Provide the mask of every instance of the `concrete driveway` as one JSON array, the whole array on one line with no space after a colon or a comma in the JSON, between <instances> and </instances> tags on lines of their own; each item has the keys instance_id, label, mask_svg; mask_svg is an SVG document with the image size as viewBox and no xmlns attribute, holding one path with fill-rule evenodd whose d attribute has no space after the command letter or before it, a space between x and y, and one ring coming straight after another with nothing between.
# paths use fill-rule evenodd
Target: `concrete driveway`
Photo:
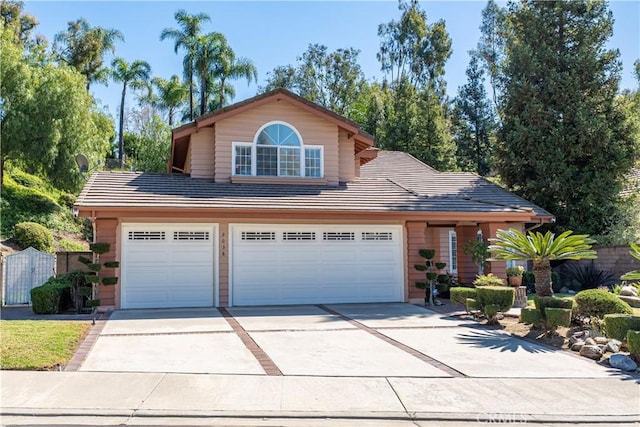
<instances>
[{"instance_id":1,"label":"concrete driveway","mask_svg":"<svg viewBox=\"0 0 640 427\"><path fill-rule=\"evenodd\" d=\"M509 378L604 378L613 375L607 369L587 360L513 337L499 330L488 329L409 304L341 304L324 306L250 307L219 309L126 310L113 313L98 337L94 346L80 367L80 371L105 372L207 373L279 376L340 377L386 377L427 378L448 377Z\"/></svg>"}]
</instances>

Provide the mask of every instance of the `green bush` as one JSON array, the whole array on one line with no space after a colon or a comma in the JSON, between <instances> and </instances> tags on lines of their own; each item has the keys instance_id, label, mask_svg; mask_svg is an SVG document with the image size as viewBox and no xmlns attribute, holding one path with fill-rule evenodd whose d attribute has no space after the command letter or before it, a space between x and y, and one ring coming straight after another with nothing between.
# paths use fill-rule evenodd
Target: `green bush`
<instances>
[{"instance_id":1,"label":"green bush","mask_svg":"<svg viewBox=\"0 0 640 427\"><path fill-rule=\"evenodd\" d=\"M628 330L626 338L627 342L627 346L631 354L636 356L640 355L640 331L634 330Z\"/></svg>"},{"instance_id":2,"label":"green bush","mask_svg":"<svg viewBox=\"0 0 640 427\"><path fill-rule=\"evenodd\" d=\"M466 308L468 312L470 312L478 309L477 303L475 299L471 298L467 298L466 301Z\"/></svg>"},{"instance_id":3,"label":"green bush","mask_svg":"<svg viewBox=\"0 0 640 427\"><path fill-rule=\"evenodd\" d=\"M522 308L520 316L520 322L528 324L539 325L542 323L542 316L540 310L535 308L530 308Z\"/></svg>"},{"instance_id":4,"label":"green bush","mask_svg":"<svg viewBox=\"0 0 640 427\"><path fill-rule=\"evenodd\" d=\"M104 277L102 280L102 284L106 286L113 285L117 284L118 280L118 277Z\"/></svg>"},{"instance_id":5,"label":"green bush","mask_svg":"<svg viewBox=\"0 0 640 427\"><path fill-rule=\"evenodd\" d=\"M632 330L640 330L640 316L635 316L624 314L609 314L604 316L604 326L605 332L608 337L616 339L620 341L624 341L627 335L627 331Z\"/></svg>"},{"instance_id":6,"label":"green bush","mask_svg":"<svg viewBox=\"0 0 640 427\"><path fill-rule=\"evenodd\" d=\"M53 246L53 235L48 229L37 223L31 222L23 222L15 225L14 230L13 237L16 242L21 248L25 249L29 247L45 252L52 252Z\"/></svg>"},{"instance_id":7,"label":"green bush","mask_svg":"<svg viewBox=\"0 0 640 427\"><path fill-rule=\"evenodd\" d=\"M512 287L496 286L483 286L477 288L476 304L477 308L483 312L487 318L489 325L498 322L495 317L498 312L504 312L509 310L513 306L515 295L515 291Z\"/></svg>"},{"instance_id":8,"label":"green bush","mask_svg":"<svg viewBox=\"0 0 640 427\"><path fill-rule=\"evenodd\" d=\"M104 254L109 252L110 248L110 244L108 243L91 243L89 246L91 251L99 255Z\"/></svg>"},{"instance_id":9,"label":"green bush","mask_svg":"<svg viewBox=\"0 0 640 427\"><path fill-rule=\"evenodd\" d=\"M568 298L562 298L551 296L542 297L535 295L534 298L534 303L536 307L540 312L542 319L546 319L546 308L553 308L572 309L574 304L572 299Z\"/></svg>"},{"instance_id":10,"label":"green bush","mask_svg":"<svg viewBox=\"0 0 640 427\"><path fill-rule=\"evenodd\" d=\"M580 291L575 297L576 308L574 310L574 315L579 319L583 320L587 318L597 318L601 319L607 314L633 314L632 308L626 303L613 294L605 290L595 289Z\"/></svg>"},{"instance_id":11,"label":"green bush","mask_svg":"<svg viewBox=\"0 0 640 427\"><path fill-rule=\"evenodd\" d=\"M512 287L494 286L484 286L476 288L477 293L476 298L478 307L481 311L486 305L498 305L501 312L507 311L511 308L514 302L515 295L515 291Z\"/></svg>"},{"instance_id":12,"label":"green bush","mask_svg":"<svg viewBox=\"0 0 640 427\"><path fill-rule=\"evenodd\" d=\"M460 304L466 307L466 302L468 298L475 298L477 292L475 288L460 287L452 287L450 290L450 300L452 304Z\"/></svg>"},{"instance_id":13,"label":"green bush","mask_svg":"<svg viewBox=\"0 0 640 427\"><path fill-rule=\"evenodd\" d=\"M65 277L60 278L51 278L44 284L31 290L31 300L33 312L37 314L55 314L66 309L70 306L71 299L70 292L70 283Z\"/></svg>"},{"instance_id":14,"label":"green bush","mask_svg":"<svg viewBox=\"0 0 640 427\"><path fill-rule=\"evenodd\" d=\"M482 274L477 276L473 283L476 287L493 286L502 286L505 284L504 280L496 276L491 273L486 275Z\"/></svg>"},{"instance_id":15,"label":"green bush","mask_svg":"<svg viewBox=\"0 0 640 427\"><path fill-rule=\"evenodd\" d=\"M572 311L571 309L547 307L545 310L546 324L548 329L555 330L559 326L564 326L568 327L571 323L571 317Z\"/></svg>"},{"instance_id":16,"label":"green bush","mask_svg":"<svg viewBox=\"0 0 640 427\"><path fill-rule=\"evenodd\" d=\"M117 261L108 261L104 263L104 267L107 268L118 268L119 266L119 262Z\"/></svg>"}]
</instances>

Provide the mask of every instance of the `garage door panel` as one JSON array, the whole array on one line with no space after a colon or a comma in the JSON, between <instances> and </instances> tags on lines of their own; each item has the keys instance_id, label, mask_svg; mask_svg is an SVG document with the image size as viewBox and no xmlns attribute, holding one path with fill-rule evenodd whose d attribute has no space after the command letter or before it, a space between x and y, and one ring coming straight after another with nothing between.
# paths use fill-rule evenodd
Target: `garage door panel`
<instances>
[{"instance_id":1,"label":"garage door panel","mask_svg":"<svg viewBox=\"0 0 640 427\"><path fill-rule=\"evenodd\" d=\"M214 225L173 224L123 224L122 264L122 308L152 308L212 306L214 302L213 270L214 260Z\"/></svg>"},{"instance_id":2,"label":"garage door panel","mask_svg":"<svg viewBox=\"0 0 640 427\"><path fill-rule=\"evenodd\" d=\"M232 225L232 300L234 305L283 304L403 301L404 294L402 232L401 226L307 225L254 225ZM262 240L257 240L257 236L267 236ZM290 240L294 237L307 239Z\"/></svg>"}]
</instances>

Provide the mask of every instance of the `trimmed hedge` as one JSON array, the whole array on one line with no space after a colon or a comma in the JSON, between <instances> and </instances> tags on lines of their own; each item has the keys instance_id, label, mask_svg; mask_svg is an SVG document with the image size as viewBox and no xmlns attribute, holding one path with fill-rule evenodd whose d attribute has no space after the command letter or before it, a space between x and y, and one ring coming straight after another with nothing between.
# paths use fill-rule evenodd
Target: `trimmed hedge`
<instances>
[{"instance_id":1,"label":"trimmed hedge","mask_svg":"<svg viewBox=\"0 0 640 427\"><path fill-rule=\"evenodd\" d=\"M633 330L629 330L626 337L627 341L627 346L631 354L636 356L640 356L640 331Z\"/></svg>"},{"instance_id":2,"label":"trimmed hedge","mask_svg":"<svg viewBox=\"0 0 640 427\"><path fill-rule=\"evenodd\" d=\"M542 316L540 310L534 308L530 308L522 308L520 316L520 322L528 324L539 325L542 323Z\"/></svg>"},{"instance_id":3,"label":"trimmed hedge","mask_svg":"<svg viewBox=\"0 0 640 427\"><path fill-rule=\"evenodd\" d=\"M471 298L467 298L466 301L466 310L469 312L473 311L478 309L477 302L475 299Z\"/></svg>"},{"instance_id":4,"label":"trimmed hedge","mask_svg":"<svg viewBox=\"0 0 640 427\"><path fill-rule=\"evenodd\" d=\"M551 296L547 296L543 297L535 295L534 298L534 303L536 307L540 312L542 319L546 319L546 308L551 308L572 309L574 304L572 299L562 298Z\"/></svg>"},{"instance_id":5,"label":"trimmed hedge","mask_svg":"<svg viewBox=\"0 0 640 427\"><path fill-rule=\"evenodd\" d=\"M632 308L625 302L620 299L615 295L605 290L595 289L590 289L579 292L575 297L576 308L574 310L575 316L580 319L591 318L595 317L601 319L608 314L633 314Z\"/></svg>"},{"instance_id":6,"label":"trimmed hedge","mask_svg":"<svg viewBox=\"0 0 640 427\"><path fill-rule=\"evenodd\" d=\"M628 330L640 330L640 316L635 316L624 314L609 314L604 316L604 326L606 334L608 337L616 339L623 342L626 339Z\"/></svg>"},{"instance_id":7,"label":"trimmed hedge","mask_svg":"<svg viewBox=\"0 0 640 427\"><path fill-rule=\"evenodd\" d=\"M55 314L68 308L71 304L70 285L69 281L64 278L51 278L44 284L31 290L31 297L32 309L35 314Z\"/></svg>"},{"instance_id":8,"label":"trimmed hedge","mask_svg":"<svg viewBox=\"0 0 640 427\"><path fill-rule=\"evenodd\" d=\"M559 326L564 326L569 327L571 322L572 309L559 308L547 307L545 310L546 324L549 329L554 330Z\"/></svg>"},{"instance_id":9,"label":"trimmed hedge","mask_svg":"<svg viewBox=\"0 0 640 427\"><path fill-rule=\"evenodd\" d=\"M24 249L31 247L40 251L47 252L52 252L53 248L53 235L46 227L34 222L21 222L14 226L13 238L20 247Z\"/></svg>"},{"instance_id":10,"label":"trimmed hedge","mask_svg":"<svg viewBox=\"0 0 640 427\"><path fill-rule=\"evenodd\" d=\"M468 298L475 298L477 292L475 288L461 287L452 287L450 290L450 300L452 304L460 304L466 307L466 302Z\"/></svg>"},{"instance_id":11,"label":"trimmed hedge","mask_svg":"<svg viewBox=\"0 0 640 427\"><path fill-rule=\"evenodd\" d=\"M497 305L501 312L507 311L513 306L515 295L515 291L512 287L496 286L484 286L476 288L477 293L476 298L477 304L479 309L484 311L484 307L490 305Z\"/></svg>"}]
</instances>

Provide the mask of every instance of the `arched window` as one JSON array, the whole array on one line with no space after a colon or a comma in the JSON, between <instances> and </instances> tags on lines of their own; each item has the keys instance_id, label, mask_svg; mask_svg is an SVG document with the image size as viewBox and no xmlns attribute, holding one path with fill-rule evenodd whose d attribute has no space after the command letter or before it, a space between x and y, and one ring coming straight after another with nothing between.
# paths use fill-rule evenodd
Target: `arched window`
<instances>
[{"instance_id":1,"label":"arched window","mask_svg":"<svg viewBox=\"0 0 640 427\"><path fill-rule=\"evenodd\" d=\"M295 128L283 122L269 122L257 131L253 144L237 142L233 144L234 150L233 175L254 176L307 177L319 178L323 176L322 166L322 146L305 146L300 135Z\"/></svg>"}]
</instances>

